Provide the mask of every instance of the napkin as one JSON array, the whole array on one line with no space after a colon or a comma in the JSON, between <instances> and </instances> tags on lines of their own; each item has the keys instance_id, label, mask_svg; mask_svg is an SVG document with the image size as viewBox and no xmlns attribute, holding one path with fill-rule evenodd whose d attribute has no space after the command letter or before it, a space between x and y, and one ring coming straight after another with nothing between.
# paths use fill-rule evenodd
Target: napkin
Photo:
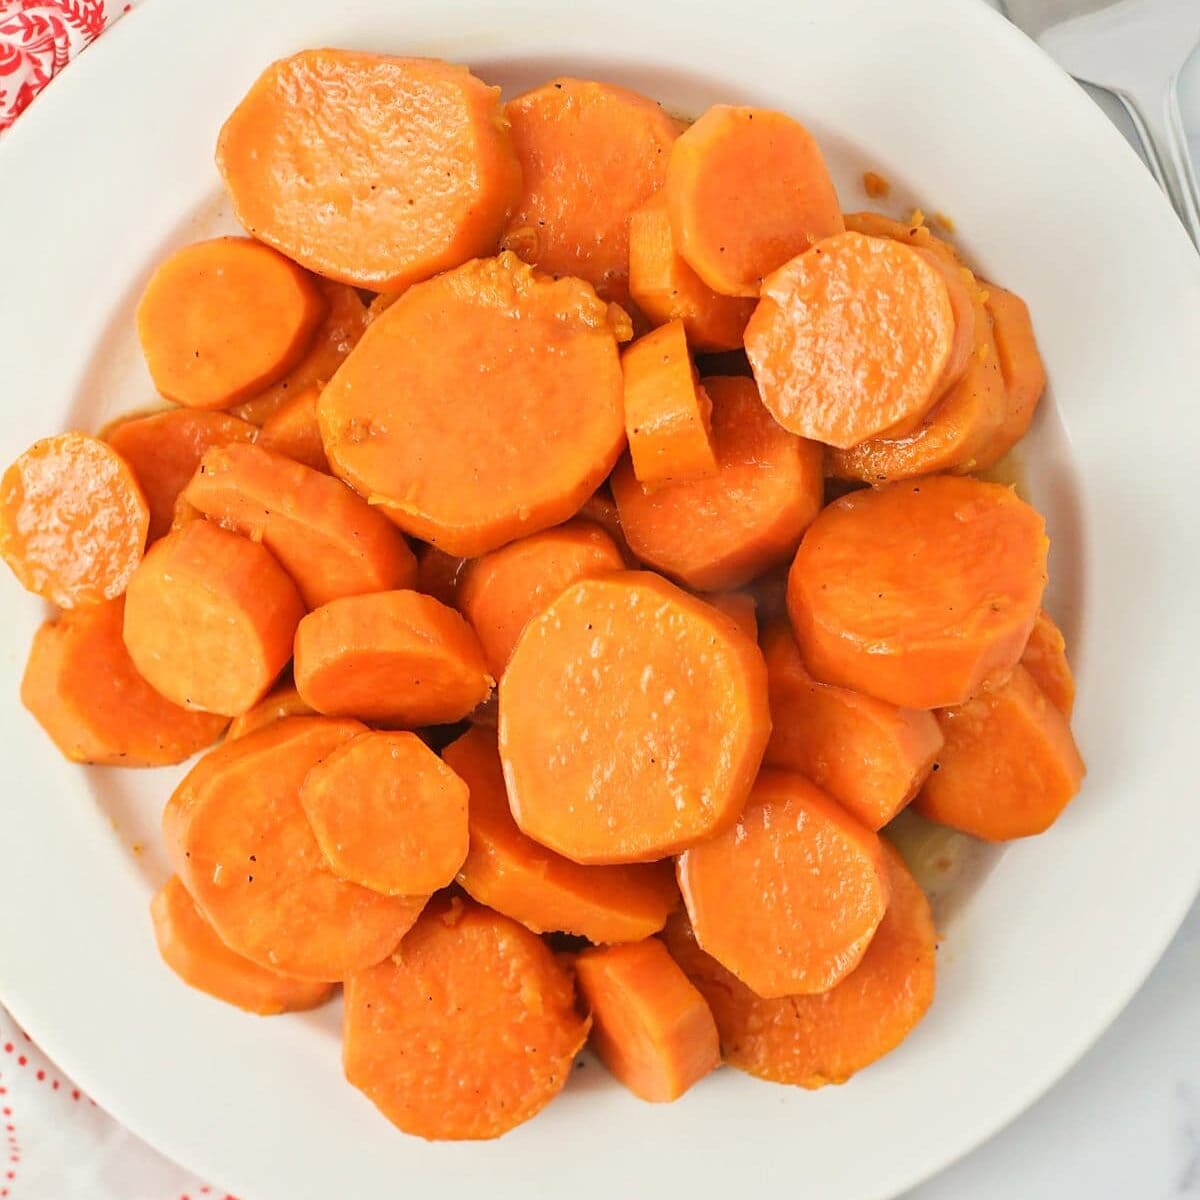
<instances>
[{"instance_id":1,"label":"napkin","mask_svg":"<svg viewBox=\"0 0 1200 1200\"><path fill-rule=\"evenodd\" d=\"M59 71L110 24L130 9L133 4L122 0L0 0L0 134L13 124L19 114Z\"/></svg>"}]
</instances>

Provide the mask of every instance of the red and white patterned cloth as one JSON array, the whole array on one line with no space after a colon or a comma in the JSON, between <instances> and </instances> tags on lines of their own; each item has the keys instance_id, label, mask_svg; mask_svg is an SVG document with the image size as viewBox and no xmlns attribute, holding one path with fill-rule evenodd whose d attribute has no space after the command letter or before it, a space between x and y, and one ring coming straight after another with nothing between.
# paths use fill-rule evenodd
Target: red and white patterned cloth
<instances>
[{"instance_id":1,"label":"red and white patterned cloth","mask_svg":"<svg viewBox=\"0 0 1200 1200\"><path fill-rule=\"evenodd\" d=\"M125 0L0 0L0 134L9 127L28 104L59 71L110 24L133 6Z\"/></svg>"},{"instance_id":2,"label":"red and white patterned cloth","mask_svg":"<svg viewBox=\"0 0 1200 1200\"><path fill-rule=\"evenodd\" d=\"M109 1117L56 1068L18 1026L4 1008L0 1006L0 1200L235 1200L230 1196L194 1178L144 1144Z\"/></svg>"}]
</instances>

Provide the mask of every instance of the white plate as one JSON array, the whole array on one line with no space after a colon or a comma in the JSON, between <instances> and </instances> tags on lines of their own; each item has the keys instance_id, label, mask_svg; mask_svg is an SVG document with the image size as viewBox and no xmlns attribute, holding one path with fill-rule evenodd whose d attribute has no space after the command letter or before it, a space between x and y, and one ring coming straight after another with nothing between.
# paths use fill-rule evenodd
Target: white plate
<instances>
[{"instance_id":1,"label":"white plate","mask_svg":"<svg viewBox=\"0 0 1200 1200\"><path fill-rule=\"evenodd\" d=\"M128 306L164 248L208 231L218 184L211 157L218 124L268 60L301 47L326 44L452 56L512 89L566 70L627 82L686 112L729 98L782 107L810 123L833 161L847 208L865 204L856 177L868 165L895 180L901 195L954 215L964 244L982 270L1028 297L1055 387L1030 444L1028 487L1052 526L1053 608L1065 618L1080 678L1077 730L1091 770L1084 792L1051 834L1005 851L981 885L945 918L938 1002L904 1047L845 1087L809 1094L718 1071L675 1106L646 1107L589 1066L542 1116L494 1144L427 1145L397 1133L340 1077L336 1011L262 1022L185 989L157 961L145 907L164 871L154 827L175 773L90 772L65 765L17 703L17 680L39 609L5 582L0 630L0 922L0 993L36 1039L111 1112L172 1157L251 1200L460 1196L524 1197L535 1187L575 1198L728 1193L773 1185L823 1200L888 1196L944 1165L1012 1118L1073 1062L1129 998L1167 942L1200 882L1200 809L1194 789L1200 543L1194 468L1200 376L1200 264L1135 156L1081 93L992 11L963 0L693 1L397 0L155 0L132 13L56 81L0 146L0 459L7 461L39 435L144 404L151 394L132 345Z\"/></svg>"}]
</instances>

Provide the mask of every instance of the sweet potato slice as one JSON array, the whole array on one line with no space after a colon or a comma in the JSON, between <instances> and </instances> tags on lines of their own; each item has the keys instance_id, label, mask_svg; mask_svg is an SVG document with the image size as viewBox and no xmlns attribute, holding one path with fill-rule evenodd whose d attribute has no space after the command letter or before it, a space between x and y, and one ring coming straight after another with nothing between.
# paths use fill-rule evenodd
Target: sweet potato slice
<instances>
[{"instance_id":1,"label":"sweet potato slice","mask_svg":"<svg viewBox=\"0 0 1200 1200\"><path fill-rule=\"evenodd\" d=\"M494 731L474 726L443 751L443 757L470 789L469 817L470 848L457 878L461 886L480 903L514 918L536 933L557 931L583 937L596 944L639 941L660 930L679 899L670 862L584 867L560 856L523 834L511 816Z\"/></svg>"},{"instance_id":2,"label":"sweet potato slice","mask_svg":"<svg viewBox=\"0 0 1200 1200\"><path fill-rule=\"evenodd\" d=\"M172 876L153 898L150 908L156 942L163 961L188 985L244 1010L263 1016L314 1008L327 1000L332 993L332 984L295 979L252 962L227 947L197 908L178 876Z\"/></svg>"},{"instance_id":3,"label":"sweet potato slice","mask_svg":"<svg viewBox=\"0 0 1200 1200\"><path fill-rule=\"evenodd\" d=\"M451 883L468 853L467 785L413 733L367 732L334 749L307 773L299 797L319 846L335 875L388 896L430 894Z\"/></svg>"},{"instance_id":4,"label":"sweet potato slice","mask_svg":"<svg viewBox=\"0 0 1200 1200\"><path fill-rule=\"evenodd\" d=\"M1053 705L1069 719L1073 710L1076 689L1073 675L1067 656L1065 639L1060 629L1045 611L1040 610L1021 658L1021 663Z\"/></svg>"},{"instance_id":5,"label":"sweet potato slice","mask_svg":"<svg viewBox=\"0 0 1200 1200\"><path fill-rule=\"evenodd\" d=\"M648 490L671 482L689 482L715 475L719 469L711 431L711 401L699 381L690 358L683 323L675 320L639 338L622 353L625 424L635 478Z\"/></svg>"},{"instance_id":6,"label":"sweet potato slice","mask_svg":"<svg viewBox=\"0 0 1200 1200\"><path fill-rule=\"evenodd\" d=\"M124 642L137 671L164 697L183 707L233 717L247 710L264 696L292 655L292 641L304 608L294 584L266 548L206 521L195 521L155 543L135 573L127 589L124 622Z\"/></svg>"},{"instance_id":7,"label":"sweet potato slice","mask_svg":"<svg viewBox=\"0 0 1200 1200\"><path fill-rule=\"evenodd\" d=\"M820 239L842 232L844 225L836 193L815 138L798 122L782 113L758 108L714 104L677 139L669 157L665 190L675 245L680 255L706 284L721 295L756 296L763 278Z\"/></svg>"},{"instance_id":8,"label":"sweet potato slice","mask_svg":"<svg viewBox=\"0 0 1200 1200\"><path fill-rule=\"evenodd\" d=\"M823 994L763 1000L699 947L682 914L669 920L664 937L669 950L711 1005L720 1035L723 1057L730 1065L764 1079L811 1089L843 1082L899 1045L925 1014L934 997L937 937L928 901L895 849L883 842L891 901L858 967L838 985Z\"/></svg>"},{"instance_id":9,"label":"sweet potato slice","mask_svg":"<svg viewBox=\"0 0 1200 1200\"><path fill-rule=\"evenodd\" d=\"M524 178L522 193L509 222L503 245L546 273L584 278L605 298L620 301L628 295L630 213L662 186L670 149L679 126L656 102L620 86L561 76L508 102L505 111Z\"/></svg>"},{"instance_id":10,"label":"sweet potato slice","mask_svg":"<svg viewBox=\"0 0 1200 1200\"><path fill-rule=\"evenodd\" d=\"M946 741L914 805L924 817L992 842L1039 834L1051 825L1078 791L1086 771L1065 716L1055 707L1024 667L1017 665L1004 685L981 694L964 705L940 710L936 715Z\"/></svg>"},{"instance_id":11,"label":"sweet potato slice","mask_svg":"<svg viewBox=\"0 0 1200 1200\"><path fill-rule=\"evenodd\" d=\"M561 1091L590 1025L575 1012L572 978L538 937L510 919L456 897L434 900L392 957L347 979L342 1058L347 1081L365 1093L386 1117L405 1132L430 1139L485 1139L499 1136L535 1115Z\"/></svg>"},{"instance_id":12,"label":"sweet potato slice","mask_svg":"<svg viewBox=\"0 0 1200 1200\"><path fill-rule=\"evenodd\" d=\"M649 492L641 488L629 459L622 459L610 482L626 538L636 558L693 588L704 591L737 588L772 567L786 561L800 541L801 535L820 510L823 493L822 450L817 444L797 437L780 427L761 404L753 379L730 376L704 378L703 385L712 402L712 433L718 461L718 474L709 478L660 486Z\"/></svg>"},{"instance_id":13,"label":"sweet potato slice","mask_svg":"<svg viewBox=\"0 0 1200 1200\"><path fill-rule=\"evenodd\" d=\"M458 721L489 697L493 684L477 637L460 614L419 592L402 590L341 598L313 611L301 621L295 637L295 682L301 697L318 712L340 716L354 716L391 726L410 728Z\"/></svg>"},{"instance_id":14,"label":"sweet potato slice","mask_svg":"<svg viewBox=\"0 0 1200 1200\"><path fill-rule=\"evenodd\" d=\"M592 1018L591 1044L612 1074L639 1098L653 1102L674 1101L720 1063L718 1032L707 1002L656 938L635 943L585 950L574 959L577 983Z\"/></svg>"},{"instance_id":15,"label":"sweet potato slice","mask_svg":"<svg viewBox=\"0 0 1200 1200\"><path fill-rule=\"evenodd\" d=\"M428 58L401 58L342 50L305 50L269 65L224 124L218 141L217 161L241 224L252 234L317 273L354 286L389 292L492 251L520 186L520 170L499 105L499 89L484 85L465 68Z\"/></svg>"},{"instance_id":16,"label":"sweet potato slice","mask_svg":"<svg viewBox=\"0 0 1200 1200\"><path fill-rule=\"evenodd\" d=\"M254 706L238 716L230 723L227 734L227 740L235 740L274 721L290 716L315 715L314 710L301 699L293 683L286 683L276 688Z\"/></svg>"},{"instance_id":17,"label":"sweet potato slice","mask_svg":"<svg viewBox=\"0 0 1200 1200\"><path fill-rule=\"evenodd\" d=\"M942 397L919 425L903 435L874 437L850 449L830 449L826 468L833 477L876 485L938 472L965 474L978 469L989 456L988 447L1005 418L1007 400L991 318L984 305L981 291L975 292L975 347L960 380Z\"/></svg>"},{"instance_id":18,"label":"sweet potato slice","mask_svg":"<svg viewBox=\"0 0 1200 1200\"><path fill-rule=\"evenodd\" d=\"M105 431L105 439L128 463L141 487L149 508L148 540L152 542L170 531L174 519L176 502L210 447L237 442L253 442L258 436L257 427L226 413L189 409L173 409L119 422Z\"/></svg>"},{"instance_id":19,"label":"sweet potato slice","mask_svg":"<svg viewBox=\"0 0 1200 1200\"><path fill-rule=\"evenodd\" d=\"M981 294L980 286L971 271L928 248L920 248L917 252L940 273L946 285L953 315L954 334L949 357L933 390L935 395L934 407L964 378L979 340L975 329L977 307ZM880 436L888 438L901 437L920 427L929 411L918 415L913 414L885 430Z\"/></svg>"},{"instance_id":20,"label":"sweet potato slice","mask_svg":"<svg viewBox=\"0 0 1200 1200\"><path fill-rule=\"evenodd\" d=\"M769 732L765 670L760 652L731 619L651 573L625 572L574 583L524 628L499 688L499 742L513 815L525 834L578 863L591 864L651 861L716 835L735 821L756 774Z\"/></svg>"},{"instance_id":21,"label":"sweet potato slice","mask_svg":"<svg viewBox=\"0 0 1200 1200\"><path fill-rule=\"evenodd\" d=\"M551 280L537 275L510 253L473 263L411 288L374 322L322 395L319 410L322 438L333 470L410 533L452 554L474 556L570 518L607 476L624 443L617 341L608 308L585 283L574 279ZM428 351L435 330L439 352Z\"/></svg>"},{"instance_id":22,"label":"sweet potato slice","mask_svg":"<svg viewBox=\"0 0 1200 1200\"><path fill-rule=\"evenodd\" d=\"M260 427L291 398L312 386L323 387L357 343L368 323L367 309L356 288L325 279L318 279L317 283L326 303L325 315L313 336L304 357L283 378L230 409L231 414Z\"/></svg>"},{"instance_id":23,"label":"sweet potato slice","mask_svg":"<svg viewBox=\"0 0 1200 1200\"><path fill-rule=\"evenodd\" d=\"M79 433L66 433L37 441L10 465L0 482L0 554L24 588L65 609L111 599L123 594L142 557L149 526L149 511L146 499L128 463L105 442Z\"/></svg>"},{"instance_id":24,"label":"sweet potato slice","mask_svg":"<svg viewBox=\"0 0 1200 1200\"><path fill-rule=\"evenodd\" d=\"M236 741L227 741L201 759L171 795L163 815L164 838L170 862L198 906L228 947L259 965L305 980L336 981L378 962L391 953L418 916L427 897L387 897L335 877L321 852L300 803L300 788L310 767L364 730L358 722L294 716L270 724Z\"/></svg>"},{"instance_id":25,"label":"sweet potato slice","mask_svg":"<svg viewBox=\"0 0 1200 1200\"><path fill-rule=\"evenodd\" d=\"M341 482L261 446L229 445L208 450L184 495L197 510L262 543L279 561L296 583L307 607L311 609L341 597L408 587L416 581L417 562L399 530Z\"/></svg>"},{"instance_id":26,"label":"sweet potato slice","mask_svg":"<svg viewBox=\"0 0 1200 1200\"><path fill-rule=\"evenodd\" d=\"M329 473L329 466L321 438L317 413L321 387L316 383L301 388L263 422L258 444L265 449L275 452L317 471Z\"/></svg>"},{"instance_id":27,"label":"sweet potato slice","mask_svg":"<svg viewBox=\"0 0 1200 1200\"><path fill-rule=\"evenodd\" d=\"M44 623L35 635L21 685L21 700L66 757L75 762L113 766L157 766L178 763L217 740L227 723L225 717L183 709L163 698L137 671L122 640L124 599L120 598L66 611L54 621Z\"/></svg>"},{"instance_id":28,"label":"sweet potato slice","mask_svg":"<svg viewBox=\"0 0 1200 1200\"><path fill-rule=\"evenodd\" d=\"M137 309L137 330L149 372L159 393L174 402L197 409L223 409L241 401L282 377L303 358L325 310L323 297L313 278L283 255L251 238L222 237L181 248L159 265L143 293Z\"/></svg>"},{"instance_id":29,"label":"sweet potato slice","mask_svg":"<svg viewBox=\"0 0 1200 1200\"><path fill-rule=\"evenodd\" d=\"M947 272L932 256L894 241L848 232L820 241L763 280L762 297L745 331L745 345L764 404L780 424L793 433L845 450L900 426L910 428L934 406L949 378L960 376L971 344L971 328L958 337Z\"/></svg>"},{"instance_id":30,"label":"sweet potato slice","mask_svg":"<svg viewBox=\"0 0 1200 1200\"><path fill-rule=\"evenodd\" d=\"M517 541L472 561L463 572L456 593L456 605L471 623L483 647L492 676L500 678L524 626L570 584L579 579L624 569L624 562L617 546L601 527L587 521L576 520Z\"/></svg>"},{"instance_id":31,"label":"sweet potato slice","mask_svg":"<svg viewBox=\"0 0 1200 1200\"><path fill-rule=\"evenodd\" d=\"M992 319L993 329L1006 396L1005 414L999 428L979 458L979 468L984 469L998 461L1016 445L1029 429L1046 385L1045 369L1037 344L1028 308L1021 298L993 284L986 284L986 308Z\"/></svg>"},{"instance_id":32,"label":"sweet potato slice","mask_svg":"<svg viewBox=\"0 0 1200 1200\"><path fill-rule=\"evenodd\" d=\"M684 852L677 861L678 880L693 929L701 946L762 998L826 993L859 964L888 906L889 882L880 838L799 774L770 769L762 771L736 824L730 830Z\"/></svg>"},{"instance_id":33,"label":"sweet potato slice","mask_svg":"<svg viewBox=\"0 0 1200 1200\"><path fill-rule=\"evenodd\" d=\"M632 300L653 324L662 325L675 320L681 320L689 342L697 351L710 353L741 349L744 330L755 306L755 299L720 295L708 287L676 251L665 195L659 191L631 215L629 227L629 287Z\"/></svg>"},{"instance_id":34,"label":"sweet potato slice","mask_svg":"<svg viewBox=\"0 0 1200 1200\"><path fill-rule=\"evenodd\" d=\"M991 674L1014 666L1023 651L1038 612L1046 580L1047 541L1041 516L1007 487L953 476L936 476L848 494L825 509L807 532L788 576L788 612L806 666L815 678L913 709L962 704L976 693Z\"/></svg>"},{"instance_id":35,"label":"sweet potato slice","mask_svg":"<svg viewBox=\"0 0 1200 1200\"><path fill-rule=\"evenodd\" d=\"M944 740L934 716L927 711L900 707L847 689L819 683L808 674L787 622L777 620L763 632L762 647L767 667L773 731L763 760L770 765L795 770L809 778L871 830L881 829L912 800L929 773Z\"/></svg>"}]
</instances>

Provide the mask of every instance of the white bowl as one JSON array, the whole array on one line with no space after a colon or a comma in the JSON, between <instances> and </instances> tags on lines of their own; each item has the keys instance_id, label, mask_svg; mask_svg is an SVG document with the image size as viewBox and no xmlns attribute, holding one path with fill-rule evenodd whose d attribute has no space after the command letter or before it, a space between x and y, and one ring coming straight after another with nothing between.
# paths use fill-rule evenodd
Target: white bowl
<instances>
[{"instance_id":1,"label":"white bowl","mask_svg":"<svg viewBox=\"0 0 1200 1200\"><path fill-rule=\"evenodd\" d=\"M40 608L5 582L0 630L0 736L4 783L0 812L0 994L36 1039L114 1115L187 1167L252 1200L460 1196L525 1197L535 1188L576 1197L718 1195L775 1185L823 1200L888 1196L946 1164L1016 1115L1075 1060L1137 988L1173 932L1200 882L1200 807L1195 798L1196 661L1200 571L1194 463L1200 378L1200 263L1135 156L1076 87L991 10L964 0L742 0L498 0L345 0L153 0L126 18L51 86L0 145L0 460L7 461L40 435L71 425L89 429L152 398L131 334L130 307L153 262L168 246L208 233L222 222L212 152L220 122L268 60L303 47L326 44L453 57L512 90L564 71L626 82L685 112L730 98L781 107L811 124L833 163L846 207L866 206L857 177L868 166L895 181L899 196L951 214L976 265L1029 299L1053 384L1026 453L1028 485L1053 534L1051 607L1066 623L1081 687L1075 726L1091 770L1083 792L1050 834L1009 848L945 919L938 998L927 1019L897 1052L844 1086L809 1094L722 1070L670 1107L639 1104L591 1064L541 1117L495 1143L429 1145L397 1133L340 1076L336 1010L264 1021L244 1016L184 987L158 962L145 909L166 868L158 848L157 815L179 771L90 771L66 765L17 702L17 681Z\"/></svg>"}]
</instances>

